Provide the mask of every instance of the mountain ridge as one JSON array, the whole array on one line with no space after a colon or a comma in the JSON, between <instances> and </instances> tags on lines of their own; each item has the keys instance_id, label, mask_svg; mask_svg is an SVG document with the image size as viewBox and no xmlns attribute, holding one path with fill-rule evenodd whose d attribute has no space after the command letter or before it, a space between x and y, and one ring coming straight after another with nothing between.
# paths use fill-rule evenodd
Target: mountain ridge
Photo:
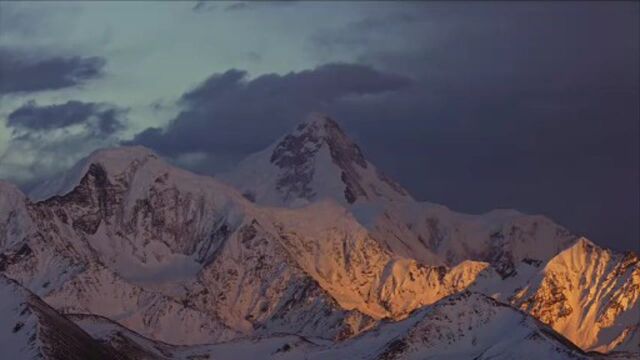
<instances>
[{"instance_id":1,"label":"mountain ridge","mask_svg":"<svg viewBox=\"0 0 640 360\"><path fill-rule=\"evenodd\" d=\"M513 210L497 210L481 215L460 214L440 205L418 202L383 179L333 119L315 114L295 130L247 162L256 169L267 169L268 182L251 196L251 185L234 187L232 176L214 178L196 175L168 164L148 149L133 147L98 150L80 162L61 179L40 187L32 202L14 187L0 183L0 208L0 271L25 286L62 312L103 315L145 336L170 343L190 345L256 337L270 337L285 331L340 343L367 333L383 321L404 321L421 309L467 289L479 291L541 320L588 351L640 351L629 346L638 335L637 324L629 319L637 312L639 276L636 256L622 257L601 250L593 253L602 269L613 269L618 274L610 278L598 269L589 284L603 296L595 298L582 295L588 290L578 279L558 285L557 278L581 279L581 266L566 266L564 252L588 243L545 217L526 215ZM557 319L567 300L574 309L582 299L598 299L584 308L605 314L588 329L576 329L573 324L582 318L552 323L545 313ZM280 176L293 182L278 188ZM548 295L560 291L561 296L548 301ZM239 167L243 178L256 180ZM612 298L621 306L608 306ZM322 173L322 182L312 179ZM36 195L50 194L39 201Z\"/></svg>"}]
</instances>

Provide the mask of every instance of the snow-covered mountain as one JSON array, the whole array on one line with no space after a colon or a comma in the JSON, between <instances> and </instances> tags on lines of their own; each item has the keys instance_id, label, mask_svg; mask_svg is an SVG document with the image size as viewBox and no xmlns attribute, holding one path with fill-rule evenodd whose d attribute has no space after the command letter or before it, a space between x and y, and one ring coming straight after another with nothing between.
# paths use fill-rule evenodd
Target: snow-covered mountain
<instances>
[{"instance_id":1,"label":"snow-covered mountain","mask_svg":"<svg viewBox=\"0 0 640 360\"><path fill-rule=\"evenodd\" d=\"M363 335L326 350L317 352L309 359L327 359L331 358L360 359L482 359L587 359L588 355L552 330L531 317L484 295L465 291L442 300L415 313L405 321L380 324L377 328Z\"/></svg>"},{"instance_id":2,"label":"snow-covered mountain","mask_svg":"<svg viewBox=\"0 0 640 360\"><path fill-rule=\"evenodd\" d=\"M504 286L504 281L492 281L482 275L473 287L478 290L497 295L549 325L580 347L584 349L602 352L619 351L629 351L640 353L640 343L638 339L638 330L640 323L640 260L637 255L630 252L625 254L617 253L601 248L586 239L582 238L553 258L537 271L529 272L529 279L520 279L518 288L512 290Z\"/></svg>"},{"instance_id":3,"label":"snow-covered mountain","mask_svg":"<svg viewBox=\"0 0 640 360\"><path fill-rule=\"evenodd\" d=\"M78 176L67 177L78 183L74 187L65 185L58 194L40 202L25 204L36 225L22 242L5 250L4 272L39 294L52 305L65 312L98 314L115 320L143 334L160 340L188 344L219 341L254 332L289 331L307 335L339 336L358 332L370 319L361 313L343 309L307 274L303 272L279 242L277 233L269 218L238 193L211 178L198 176L170 166L148 150L139 148L122 148L99 151L85 159Z\"/></svg>"},{"instance_id":4,"label":"snow-covered mountain","mask_svg":"<svg viewBox=\"0 0 640 360\"><path fill-rule=\"evenodd\" d=\"M225 360L255 359L257 353L263 359L485 359L581 359L602 358L597 354L584 352L550 328L525 313L498 302L484 295L466 291L441 300L414 313L408 318L398 322L383 322L364 334L342 342L331 342L313 338L303 338L291 335L283 335L247 340L238 340L219 344L188 347L177 347L147 339L106 319L93 316L70 316L86 331L123 352L139 354L141 359L185 359L198 357ZM619 354L622 359L626 354Z\"/></svg>"},{"instance_id":5,"label":"snow-covered mountain","mask_svg":"<svg viewBox=\"0 0 640 360\"><path fill-rule=\"evenodd\" d=\"M231 172L220 175L220 178L239 189L250 199L260 204L296 208L308 203L330 198L347 208L360 223L365 226L382 246L397 255L415 259L423 264L453 266L465 260L488 261L504 276L511 275L515 264L525 259L546 261L571 244L576 238L565 229L542 216L526 215L514 210L497 210L481 215L460 214L440 205L414 201L405 189L385 176L366 160L360 148L346 135L335 121L325 115L313 113L292 131L262 151L250 156Z\"/></svg>"},{"instance_id":6,"label":"snow-covered mountain","mask_svg":"<svg viewBox=\"0 0 640 360\"><path fill-rule=\"evenodd\" d=\"M573 243L577 237L544 216L523 214L515 210L497 210L479 215L462 214L451 210L443 206L424 202L408 202L401 204L384 204L374 210L357 207L352 210L355 214L367 213L359 216L362 223L367 224L373 236L387 248L399 256L412 257L425 264L439 263L451 266L466 260L489 262L504 278L515 275L516 265L523 261L545 262Z\"/></svg>"},{"instance_id":7,"label":"snow-covered mountain","mask_svg":"<svg viewBox=\"0 0 640 360\"><path fill-rule=\"evenodd\" d=\"M108 317L145 335L164 341L189 344L225 340L244 335L292 332L300 335L342 339L356 334L383 318L402 318L415 309L465 288L484 267L469 261L452 269L422 265L411 259L399 258L378 245L364 228L338 204L332 201L322 202L297 210L260 208L245 199L236 191L208 177L197 176L169 165L147 150L139 148L121 148L97 151L74 169L76 186L65 185L52 197L34 204L26 200L25 206L34 222L31 232L19 243L5 249L3 271L42 296L63 312L99 314Z\"/></svg>"},{"instance_id":8,"label":"snow-covered mountain","mask_svg":"<svg viewBox=\"0 0 640 360\"><path fill-rule=\"evenodd\" d=\"M35 359L58 360L114 359L128 359L124 355L109 346L94 339L79 327L56 311L36 296L13 281L0 274L0 356L4 359Z\"/></svg>"},{"instance_id":9,"label":"snow-covered mountain","mask_svg":"<svg viewBox=\"0 0 640 360\"><path fill-rule=\"evenodd\" d=\"M332 198L346 209L342 211L335 210L337 224L341 218L352 217L380 247L395 256L414 260L423 265L454 267L458 264L474 264L465 284L475 283L478 273L480 278L474 287L489 295L523 309L549 324L584 348L607 351L620 347L637 335L640 324L640 312L638 305L637 254L616 255L601 249L602 256L585 260L579 265L557 267L567 250L577 248L586 241L544 216L523 214L515 210L496 210L480 215L461 214L441 205L412 200L405 190L400 191L404 196L388 196L386 192L374 191L355 202L345 201L342 191L327 191L324 184L341 183L342 172L324 171L340 161L327 161L320 152L294 151L286 153L294 160L276 166L270 160L280 154L276 149L284 148L295 138L296 149L314 148L315 139L323 139L323 143L352 143L335 122L326 116L314 114L291 133L261 152L251 156L232 173L223 175L224 179L250 194L257 194L254 201L289 206L299 213L299 203L283 196L276 184L282 173L297 173L296 168L311 169L310 174L323 174L323 182L308 182L308 193L316 194L316 198ZM555 305L541 300L544 296L541 292L537 298L530 292L552 282L551 278L565 279L565 285L559 280L554 281L555 287L569 287L573 293L561 295L569 300L563 302L577 308L567 320L553 320L560 314L550 309ZM618 270L606 280L584 280L585 266L600 266L598 277L604 277L608 268ZM360 177L363 184L376 183L375 177ZM598 294L595 299L580 293L590 291ZM370 164L358 149L362 163ZM580 311L590 312L588 322ZM256 173L250 174L248 169L255 169ZM611 315L603 315L607 310Z\"/></svg>"},{"instance_id":10,"label":"snow-covered mountain","mask_svg":"<svg viewBox=\"0 0 640 360\"><path fill-rule=\"evenodd\" d=\"M24 199L24 206L34 223L29 232L20 242L3 250L3 271L34 291L62 312L91 313L108 317L145 335L168 342L189 344L224 340L255 333L293 332L301 335L340 338L352 336L384 317L401 318L417 307L428 304L465 287L473 280L463 264L448 274L446 268L422 266L413 260L397 258L378 245L352 216L340 216L342 207L332 202L321 203L298 211L259 208L245 199L236 191L208 177L198 176L173 167L143 148L120 148L95 152L74 169L76 186L64 185L53 197L34 203Z\"/></svg>"},{"instance_id":11,"label":"snow-covered mountain","mask_svg":"<svg viewBox=\"0 0 640 360\"><path fill-rule=\"evenodd\" d=\"M334 120L316 113L269 148L248 158L233 172L217 178L197 175L170 165L148 149L136 146L99 150L85 158L65 174L38 187L28 198L12 185L0 181L0 273L20 283L63 314L70 314L86 331L118 348L143 343L141 353L186 358L200 351L237 355L240 347L269 352L288 346L273 357L298 358L296 354L327 356L335 350L350 354L349 345L385 331L436 320L426 315L442 307L443 297L473 307L501 305L499 314L496 324L513 324L504 319L524 316L520 309L547 324L585 350L610 351L636 351L640 313L638 295L640 279L637 254L618 255L580 239L544 216L531 216L512 210L499 210L480 215L461 214L439 205L414 201L406 191L376 170ZM491 327L478 346L505 358L539 341L526 338L507 338L513 348L502 347ZM563 358L586 355L554 343L548 335L539 348ZM427 351L441 352L443 358L454 355L456 346L416 343L417 355ZM530 318L525 331L551 331ZM451 296L469 288L496 300L479 295ZM394 358L383 351L359 358ZM481 356L474 347L458 356ZM414 358L403 347L397 358ZM177 350L161 342L191 347ZM194 344L226 342L199 348ZM471 334L471 329L459 329L457 334ZM391 339L379 342L379 350ZM127 333L126 339L112 334ZM460 313L459 317L479 315Z\"/></svg>"},{"instance_id":12,"label":"snow-covered mountain","mask_svg":"<svg viewBox=\"0 0 640 360\"><path fill-rule=\"evenodd\" d=\"M391 201L404 201L412 199L407 191L384 175L365 159L359 147L346 135L335 121L323 114L313 113L293 131L286 135L264 150L250 156L239 164L234 171L219 176L234 185L248 198L261 204L281 206L300 206L324 198L331 198L343 204L350 204L366 202L381 198Z\"/></svg>"},{"instance_id":13,"label":"snow-covered mountain","mask_svg":"<svg viewBox=\"0 0 640 360\"><path fill-rule=\"evenodd\" d=\"M331 346L333 343L322 339L308 338L287 334L278 334L268 337L255 337L248 339L240 339L221 343L189 346L177 346L153 340L145 337L106 318L93 315L86 315L70 314L69 318L95 338L108 344L122 353L129 354L130 358L137 360L167 360L171 359L180 360L208 359L219 360L288 359L294 360L304 358L304 354Z\"/></svg>"}]
</instances>

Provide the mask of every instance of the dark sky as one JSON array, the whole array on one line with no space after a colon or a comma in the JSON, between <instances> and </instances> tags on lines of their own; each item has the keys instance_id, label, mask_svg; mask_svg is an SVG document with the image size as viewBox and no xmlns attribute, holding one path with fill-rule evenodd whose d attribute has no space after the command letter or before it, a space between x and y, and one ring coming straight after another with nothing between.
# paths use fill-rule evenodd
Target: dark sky
<instances>
[{"instance_id":1,"label":"dark sky","mask_svg":"<svg viewBox=\"0 0 640 360\"><path fill-rule=\"evenodd\" d=\"M122 143L140 143L195 171L212 174L227 169L243 157L268 145L311 111L323 111L336 118L359 143L370 160L409 189L416 198L441 203L456 210L477 213L496 208L511 208L547 215L574 231L615 249L640 249L640 145L639 2L292 2L275 3L175 3L49 4L45 7L0 3L0 161L0 175L26 187L61 169L94 148ZM25 20L37 26L24 27Z\"/></svg>"}]
</instances>

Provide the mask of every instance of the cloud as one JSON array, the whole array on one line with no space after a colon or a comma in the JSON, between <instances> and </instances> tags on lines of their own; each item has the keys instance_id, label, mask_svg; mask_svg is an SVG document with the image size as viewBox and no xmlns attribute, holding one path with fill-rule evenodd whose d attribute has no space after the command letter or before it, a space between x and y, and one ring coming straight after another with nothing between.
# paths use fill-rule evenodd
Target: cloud
<instances>
[{"instance_id":1,"label":"cloud","mask_svg":"<svg viewBox=\"0 0 640 360\"><path fill-rule=\"evenodd\" d=\"M337 118L362 146L366 156L408 188L417 198L446 204L457 210L477 213L498 207L515 207L528 212L547 214L575 231L617 248L637 248L638 228L639 168L639 49L637 3L502 3L461 6L456 3L401 3L383 13L369 13L342 28L329 25L309 41L318 58L352 58L358 63L341 72L330 67L283 75L267 74L248 81L246 73L235 69L212 77L181 98L185 110L166 129L154 128L142 132L134 139L170 156L184 158L183 163L195 170L211 173L272 142L291 127L308 109L326 112ZM412 81L398 81L402 76L386 77L389 73L403 74Z\"/></svg>"},{"instance_id":2,"label":"cloud","mask_svg":"<svg viewBox=\"0 0 640 360\"><path fill-rule=\"evenodd\" d=\"M148 120L174 118L168 127L153 127L139 133L132 141L149 146L196 171L213 173L277 139L312 109L332 114L362 146L366 156L408 188L418 198L443 203L461 211L480 212L497 207L516 207L526 211L548 214L575 231L624 248L636 247L640 232L638 221L639 173L638 117L639 42L637 2L524 2L512 3L386 2L374 7L354 3L339 7L302 2L286 11L273 7L288 3L246 3L245 11L223 12L228 3L202 2L193 9L197 12L218 8L205 16L238 17L262 24L260 34L248 33L271 50L268 40L282 28L300 30L277 55L234 38L242 60L262 71L341 61L352 65L320 67L288 74L269 74L253 77L240 70L221 71L185 94L170 94L185 79L183 62L175 62L176 83L158 87L164 99L182 95L178 116L171 100L156 103L150 108ZM0 176L23 174L18 167L9 169L10 165L23 162L31 166L23 176L43 173L91 147L118 141L119 130L104 138L95 137L95 127L78 124L38 131L15 127L0 130L0 138L14 132L9 148L12 155L0 158ZM41 43L51 31L38 16L32 22L17 18L13 31L27 36L34 28ZM177 32L168 40L150 42L164 49L191 42L184 32ZM21 55L19 64L34 65L52 57ZM66 66L50 67L65 70L46 73L41 78L68 79ZM136 59L141 47L134 45L118 63ZM311 11L323 21L300 25ZM298 39L315 32L302 51ZM68 17L54 22L68 31ZM13 44L32 44L15 34ZM212 66L218 66L228 52L222 51ZM261 59L246 51L254 49L265 57ZM216 42L216 48L225 49L226 42ZM123 88L106 89L111 95ZM65 64L74 57L62 56ZM74 84L92 79L89 75ZM194 30L205 33L199 25Z\"/></svg>"},{"instance_id":3,"label":"cloud","mask_svg":"<svg viewBox=\"0 0 640 360\"><path fill-rule=\"evenodd\" d=\"M34 101L30 101L9 114L7 122L7 127L31 130L49 130L61 128L79 124L84 125L91 129L94 134L103 136L110 135L124 127L121 119L126 111L107 104L101 104L88 102L71 101L61 104L57 104L40 106Z\"/></svg>"},{"instance_id":4,"label":"cloud","mask_svg":"<svg viewBox=\"0 0 640 360\"><path fill-rule=\"evenodd\" d=\"M30 101L9 114L6 123L6 128L11 131L6 150L0 156L0 178L16 182L26 188L44 178L52 176L57 172L71 167L77 160L96 149L117 144L121 133L126 127L126 118L127 110L105 103L90 103L75 101L51 105L38 105L35 101Z\"/></svg>"},{"instance_id":5,"label":"cloud","mask_svg":"<svg viewBox=\"0 0 640 360\"><path fill-rule=\"evenodd\" d=\"M27 191L34 185L41 181L58 175L59 172L69 169L79 160L94 150L115 145L118 140L114 136L104 137L97 137L85 129L72 129L66 128L40 132L23 132L12 137L6 150L0 154L0 178L16 183Z\"/></svg>"},{"instance_id":6,"label":"cloud","mask_svg":"<svg viewBox=\"0 0 640 360\"><path fill-rule=\"evenodd\" d=\"M419 21L390 16L352 23L343 28L328 30L312 39L320 52L351 52L358 61L385 71L395 70L415 77L416 85L401 94L390 94L382 99L339 104L332 112L336 117L348 121L347 126L358 135L367 154L413 192L416 197L446 204L463 211L480 212L496 207L518 207L524 211L548 214L573 230L619 248L638 248L639 227L636 219L640 216L638 203L640 110L638 3L565 3L485 4L468 7L422 2L412 9Z\"/></svg>"},{"instance_id":7,"label":"cloud","mask_svg":"<svg viewBox=\"0 0 640 360\"><path fill-rule=\"evenodd\" d=\"M98 78L102 75L105 59L98 57L84 57L76 56L64 57L54 56L50 57L6 48L0 48L0 95L12 93L44 91L45 90L56 90L76 86L81 84L88 80Z\"/></svg>"},{"instance_id":8,"label":"cloud","mask_svg":"<svg viewBox=\"0 0 640 360\"><path fill-rule=\"evenodd\" d=\"M246 72L235 69L213 75L193 89L182 95L180 102L184 109L170 124L166 129L150 128L138 134L131 142L148 146L170 156L193 153L215 154L218 158L224 154L233 157L240 157L264 147L303 118L308 111L328 109L334 104L348 99L396 91L411 86L411 81L404 77L380 72L366 66L350 64L328 64L314 69L282 75L268 74L249 80Z\"/></svg>"}]
</instances>

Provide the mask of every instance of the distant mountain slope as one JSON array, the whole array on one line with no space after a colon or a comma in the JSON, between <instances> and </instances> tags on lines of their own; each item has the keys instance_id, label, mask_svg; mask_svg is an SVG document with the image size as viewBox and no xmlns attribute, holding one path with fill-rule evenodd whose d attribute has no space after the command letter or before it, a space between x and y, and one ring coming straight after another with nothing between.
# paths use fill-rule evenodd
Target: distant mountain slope
<instances>
[{"instance_id":1,"label":"distant mountain slope","mask_svg":"<svg viewBox=\"0 0 640 360\"><path fill-rule=\"evenodd\" d=\"M270 337L256 337L215 344L188 346L177 346L152 340L134 332L106 318L90 315L71 314L70 318L86 331L96 338L127 354L131 360L166 360L170 359L181 360L206 359L252 360L257 358L264 359L301 359L304 353L311 352L331 345L331 342L315 339L311 339L289 334L277 334Z\"/></svg>"},{"instance_id":2,"label":"distant mountain slope","mask_svg":"<svg viewBox=\"0 0 640 360\"><path fill-rule=\"evenodd\" d=\"M310 357L312 359L344 358L355 359L471 359L587 359L588 355L549 328L527 315L481 294L465 292L441 300L435 304L413 314L402 322L382 324L377 328L361 336Z\"/></svg>"},{"instance_id":3,"label":"distant mountain slope","mask_svg":"<svg viewBox=\"0 0 640 360\"><path fill-rule=\"evenodd\" d=\"M436 261L451 266L466 260L482 261L490 263L504 278L514 275L515 266L523 260L545 262L573 243L577 237L544 216L523 214L514 210L496 210L480 215L459 214L443 206L424 202L407 202L402 204L384 204L374 210L368 209L367 215L362 215L363 207L356 207L351 209L370 230L373 236L393 252L401 256L412 257L426 264Z\"/></svg>"},{"instance_id":4,"label":"distant mountain slope","mask_svg":"<svg viewBox=\"0 0 640 360\"><path fill-rule=\"evenodd\" d=\"M447 298L414 313L408 318L399 322L384 322L368 332L344 342L334 343L311 338L303 338L291 335L283 335L234 341L218 344L187 347L180 347L159 343L136 334L106 319L93 316L72 316L71 318L92 335L103 340L118 349L135 355L135 359L180 359L201 358L225 360L255 359L258 353L261 359L421 359L576 359L604 358L600 355L585 353L551 329L524 313L477 293L463 292ZM624 353L617 358L629 358Z\"/></svg>"},{"instance_id":5,"label":"distant mountain slope","mask_svg":"<svg viewBox=\"0 0 640 360\"><path fill-rule=\"evenodd\" d=\"M34 295L16 283L0 274L0 356L5 359L45 359L49 360L126 359L123 355L112 348L97 341L72 322L67 319Z\"/></svg>"}]
</instances>

